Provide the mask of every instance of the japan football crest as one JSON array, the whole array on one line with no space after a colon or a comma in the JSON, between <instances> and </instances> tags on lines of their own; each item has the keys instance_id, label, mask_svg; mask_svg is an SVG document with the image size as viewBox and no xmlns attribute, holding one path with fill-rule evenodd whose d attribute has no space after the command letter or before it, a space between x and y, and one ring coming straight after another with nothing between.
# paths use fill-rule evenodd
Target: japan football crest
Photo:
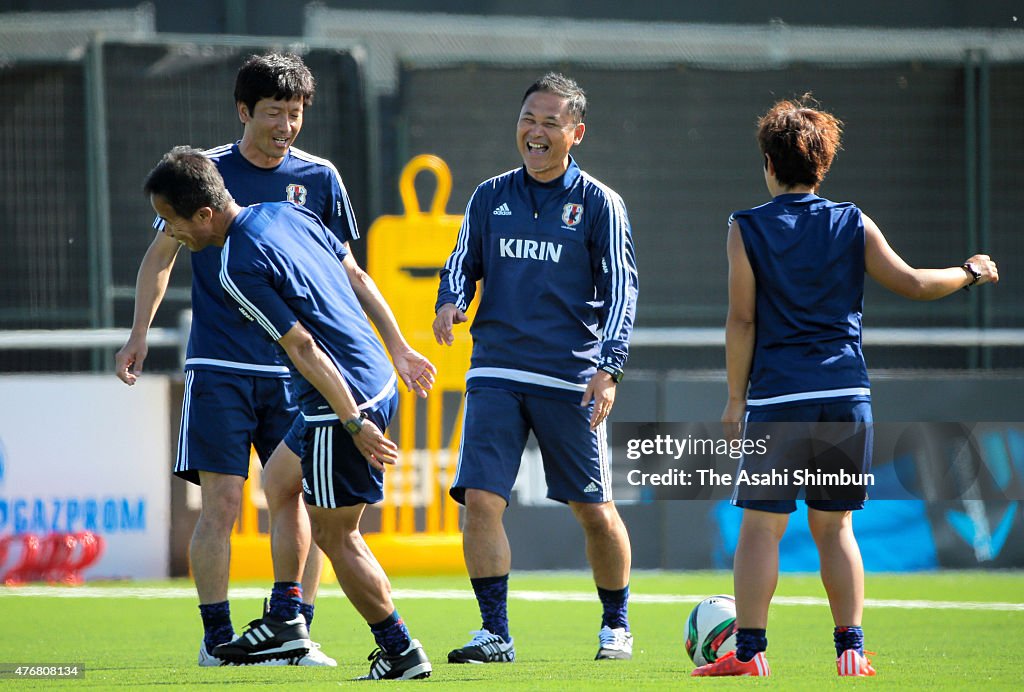
<instances>
[{"instance_id":1,"label":"japan football crest","mask_svg":"<svg viewBox=\"0 0 1024 692\"><path fill-rule=\"evenodd\" d=\"M565 225L571 228L576 226L582 218L583 208L581 204L570 203L563 206L562 220Z\"/></svg>"},{"instance_id":2,"label":"japan football crest","mask_svg":"<svg viewBox=\"0 0 1024 692\"><path fill-rule=\"evenodd\" d=\"M289 184L286 189L286 200L299 205L304 205L306 200L307 190L305 186L297 184Z\"/></svg>"}]
</instances>

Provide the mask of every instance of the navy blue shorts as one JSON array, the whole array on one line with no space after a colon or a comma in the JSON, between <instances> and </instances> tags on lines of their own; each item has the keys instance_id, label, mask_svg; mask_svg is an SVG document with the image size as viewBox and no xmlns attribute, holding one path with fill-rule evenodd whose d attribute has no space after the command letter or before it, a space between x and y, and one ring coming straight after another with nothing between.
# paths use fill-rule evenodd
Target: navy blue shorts
<instances>
[{"instance_id":1,"label":"navy blue shorts","mask_svg":"<svg viewBox=\"0 0 1024 692\"><path fill-rule=\"evenodd\" d=\"M250 448L254 446L261 461L264 465L299 411L284 378L271 378L209 370L191 370L186 373L181 425L174 474L190 482L199 484L199 470L248 477Z\"/></svg>"},{"instance_id":2,"label":"navy blue shorts","mask_svg":"<svg viewBox=\"0 0 1024 692\"><path fill-rule=\"evenodd\" d=\"M749 477L756 474L766 478L774 471L776 477L785 478L787 482L770 485L735 485L731 503L740 507L774 513L793 513L796 509L796 500L802 495L808 507L823 511L846 511L862 509L867 498L867 487L857 482L820 485L815 479L824 478L823 474L837 474L844 471L851 479L870 472L872 460L873 428L870 401L834 401L822 403L810 403L764 410L752 409L747 412L744 437L749 440L769 439L766 455L745 455L737 472L746 471Z\"/></svg>"},{"instance_id":3,"label":"navy blue shorts","mask_svg":"<svg viewBox=\"0 0 1024 692\"><path fill-rule=\"evenodd\" d=\"M305 430L307 426L304 418L300 412L296 417L282 441L293 453L301 459L305 451Z\"/></svg>"},{"instance_id":4,"label":"navy blue shorts","mask_svg":"<svg viewBox=\"0 0 1024 692\"><path fill-rule=\"evenodd\" d=\"M302 486L305 503L318 507L335 508L380 502L383 498L383 473L373 467L359 451L348 432L338 423L331 425L304 425L302 465ZM368 417L382 431L386 431L389 424L397 412L399 396L396 389L391 396L372 410L366 411Z\"/></svg>"},{"instance_id":5,"label":"navy blue shorts","mask_svg":"<svg viewBox=\"0 0 1024 692\"><path fill-rule=\"evenodd\" d=\"M541 450L549 498L561 502L599 503L611 500L611 485L605 422L592 432L588 426L593 404L583 407L576 402L542 397L493 387L474 387L466 393L464 425L457 471L449 494L458 502L464 504L466 488L490 491L509 501L530 430L534 432Z\"/></svg>"}]
</instances>

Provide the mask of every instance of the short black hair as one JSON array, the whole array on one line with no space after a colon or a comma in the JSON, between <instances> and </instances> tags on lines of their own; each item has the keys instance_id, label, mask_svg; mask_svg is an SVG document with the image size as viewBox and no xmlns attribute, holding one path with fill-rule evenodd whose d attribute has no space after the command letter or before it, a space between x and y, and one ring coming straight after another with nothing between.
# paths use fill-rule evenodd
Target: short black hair
<instances>
[{"instance_id":1,"label":"short black hair","mask_svg":"<svg viewBox=\"0 0 1024 692\"><path fill-rule=\"evenodd\" d=\"M297 98L302 98L304 107L312 104L315 88L315 81L311 72L300 57L294 54L268 53L259 55L250 55L239 69L236 78L234 93L235 103L245 103L252 116L257 102L265 98L288 101Z\"/></svg>"},{"instance_id":2,"label":"short black hair","mask_svg":"<svg viewBox=\"0 0 1024 692\"><path fill-rule=\"evenodd\" d=\"M586 95L582 88L572 79L560 73L549 72L529 86L522 98L522 104L533 92L547 92L566 99L569 113L574 119L577 124L585 121L587 105Z\"/></svg>"},{"instance_id":3,"label":"short black hair","mask_svg":"<svg viewBox=\"0 0 1024 692\"><path fill-rule=\"evenodd\" d=\"M198 149L188 146L176 146L162 157L161 161L149 172L142 187L146 195L161 195L180 217L191 218L201 206L223 211L232 200L223 180L214 163Z\"/></svg>"}]
</instances>

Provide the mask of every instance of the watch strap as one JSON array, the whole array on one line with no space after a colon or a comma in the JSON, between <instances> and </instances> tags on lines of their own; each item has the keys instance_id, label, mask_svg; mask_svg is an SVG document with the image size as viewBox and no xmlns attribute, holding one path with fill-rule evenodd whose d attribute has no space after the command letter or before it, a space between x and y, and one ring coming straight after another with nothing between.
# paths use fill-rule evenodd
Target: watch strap
<instances>
[{"instance_id":1,"label":"watch strap","mask_svg":"<svg viewBox=\"0 0 1024 692\"><path fill-rule=\"evenodd\" d=\"M611 376L614 382L620 383L624 375L624 371L621 369L609 364L605 364L598 367L598 369L607 373Z\"/></svg>"},{"instance_id":2,"label":"watch strap","mask_svg":"<svg viewBox=\"0 0 1024 692\"><path fill-rule=\"evenodd\" d=\"M341 425L353 436L358 435L363 427L364 421L367 417L366 412L361 412L358 417L342 421Z\"/></svg>"},{"instance_id":3,"label":"watch strap","mask_svg":"<svg viewBox=\"0 0 1024 692\"><path fill-rule=\"evenodd\" d=\"M972 279L969 284L963 286L964 290L967 290L978 282L982 276L981 272L977 270L971 262L965 262L961 267Z\"/></svg>"}]
</instances>

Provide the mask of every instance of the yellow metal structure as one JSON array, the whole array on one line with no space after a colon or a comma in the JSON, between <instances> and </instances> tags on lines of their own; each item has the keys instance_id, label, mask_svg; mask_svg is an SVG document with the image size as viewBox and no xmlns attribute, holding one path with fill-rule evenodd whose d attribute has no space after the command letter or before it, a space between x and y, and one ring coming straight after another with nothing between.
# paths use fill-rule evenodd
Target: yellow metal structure
<instances>
[{"instance_id":1,"label":"yellow metal structure","mask_svg":"<svg viewBox=\"0 0 1024 692\"><path fill-rule=\"evenodd\" d=\"M244 487L242 504L239 518L231 538L230 580L266 579L273 579L269 534L260 532L258 525L259 510L266 507L266 502L262 487L261 466L254 449L250 451L249 478Z\"/></svg>"},{"instance_id":2,"label":"yellow metal structure","mask_svg":"<svg viewBox=\"0 0 1024 692\"><path fill-rule=\"evenodd\" d=\"M451 347L437 345L433 337L432 324L439 272L455 244L463 216L445 213L452 186L451 172L443 160L431 154L414 157L402 171L399 187L405 213L399 216L381 216L368 230L368 271L396 315L396 319L410 345L433 362L438 370L433 391L424 402L401 386L397 429L400 461L385 473L385 499L380 508L380 531L367 534L365 539L388 574L465 574L458 506L447 493L455 471L461 430L465 372L469 365L471 341L465 328ZM273 577L268 534L258 531L259 510L265 506L258 460L253 452L241 516L232 537L231 579L269 579ZM437 186L429 210L421 209L414 184L421 171L433 173ZM323 582L333 581L333 570L326 560ZM445 411L445 399L458 403L459 411ZM445 436L445 420L452 428Z\"/></svg>"},{"instance_id":3,"label":"yellow metal structure","mask_svg":"<svg viewBox=\"0 0 1024 692\"><path fill-rule=\"evenodd\" d=\"M405 215L380 217L368 232L368 271L395 314L396 319L410 345L433 362L438 370L433 392L422 404L413 393L401 391L397 429L401 458L397 467L387 470L380 533L367 535L366 540L388 573L465 573L458 522L458 506L446 493L454 474L461 431L461 410L444 413L444 393L456 393L460 409L463 398L465 373L469 365L471 342L466 332L451 346L437 346L431 329L439 273L456 242L463 216L445 213L452 186L450 170L443 160L430 154L414 157L402 171L399 187ZM413 183L421 172L433 173L437 185L429 210L422 209ZM444 420L454 421L449 435L444 439Z\"/></svg>"},{"instance_id":4,"label":"yellow metal structure","mask_svg":"<svg viewBox=\"0 0 1024 692\"><path fill-rule=\"evenodd\" d=\"M231 580L253 580L272 581L273 577L269 534L259 531L259 512L266 509L266 502L262 481L262 468L255 450L251 448L248 480L245 486L240 514L231 538L232 552L229 575ZM325 560L321 581L326 584L335 581L335 575L329 560Z\"/></svg>"}]
</instances>

